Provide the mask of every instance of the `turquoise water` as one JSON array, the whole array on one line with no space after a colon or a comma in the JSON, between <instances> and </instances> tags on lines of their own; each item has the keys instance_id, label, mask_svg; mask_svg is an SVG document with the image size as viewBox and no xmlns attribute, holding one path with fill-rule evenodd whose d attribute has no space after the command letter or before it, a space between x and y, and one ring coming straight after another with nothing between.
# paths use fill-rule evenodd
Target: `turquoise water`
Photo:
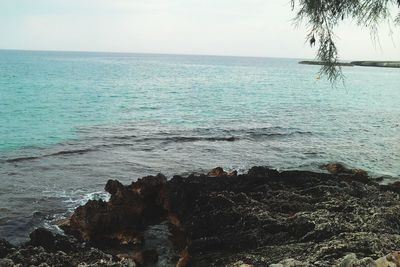
<instances>
[{"instance_id":1,"label":"turquoise water","mask_svg":"<svg viewBox=\"0 0 400 267\"><path fill-rule=\"evenodd\" d=\"M142 176L162 172L169 175L194 171L204 171L216 166L243 171L254 165L266 165L281 169L301 169L318 170L318 165L338 160L353 167L362 168L374 175L400 176L400 69L364 68L360 67L344 68L346 87L333 88L325 80L314 80L318 67L297 64L298 60L290 59L97 53L0 51L0 211L0 235L16 242L23 240L30 229L59 217L83 201L82 197L99 197L106 180L112 178L128 182Z\"/></svg>"}]
</instances>

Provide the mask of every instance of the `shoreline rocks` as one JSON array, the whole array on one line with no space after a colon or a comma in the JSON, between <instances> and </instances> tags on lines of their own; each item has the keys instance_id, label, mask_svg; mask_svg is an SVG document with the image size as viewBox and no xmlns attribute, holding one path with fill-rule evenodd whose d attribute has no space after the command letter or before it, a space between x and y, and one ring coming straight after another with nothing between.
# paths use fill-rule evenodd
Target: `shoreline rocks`
<instances>
[{"instance_id":1,"label":"shoreline rocks","mask_svg":"<svg viewBox=\"0 0 400 267\"><path fill-rule=\"evenodd\" d=\"M92 200L75 210L68 223L61 226L66 232L75 236L81 241L103 242L108 244L125 245L140 243L142 238L141 233L146 225L162 222L166 212L164 207L166 194L164 191L167 180L165 176L160 174L156 176L150 176L142 178L128 186L123 186L119 181L113 180L109 180L104 188L111 196L108 202L101 200Z\"/></svg>"},{"instance_id":2,"label":"shoreline rocks","mask_svg":"<svg viewBox=\"0 0 400 267\"><path fill-rule=\"evenodd\" d=\"M0 267L17 266L21 267L30 266L39 266L43 267L52 266L63 266L67 267L71 266L117 266L121 267L136 266L126 261L118 263L118 266L113 260L113 256L105 253L98 249L88 246L85 244L80 242L71 236L55 235L47 230L42 228L34 230L30 236L30 241L17 247L10 244L6 241L0 240Z\"/></svg>"},{"instance_id":3,"label":"shoreline rocks","mask_svg":"<svg viewBox=\"0 0 400 267\"><path fill-rule=\"evenodd\" d=\"M169 181L162 175L144 177L126 187L117 181L109 180L104 189L112 195L107 203L101 200L91 201L76 209L68 222L61 225L67 236L55 235L43 229L37 229L30 236L31 241L17 248L4 241L0 241L0 266L7 266L7 261L24 266L47 264L51 266L78 266L78 261L87 264L82 266L252 266L362 266L390 266L400 259L399 254L394 251L400 250L400 187L397 183L390 185L379 185L363 171L349 169L339 163L324 166L330 173L319 173L304 171L278 171L264 167L253 167L246 174L228 173L221 168L216 168L206 175L175 176ZM165 223L174 253L166 258L162 254L163 246L167 246L167 241L153 243L145 233L147 229ZM25 265L24 260L28 260L29 264Z\"/></svg>"}]
</instances>

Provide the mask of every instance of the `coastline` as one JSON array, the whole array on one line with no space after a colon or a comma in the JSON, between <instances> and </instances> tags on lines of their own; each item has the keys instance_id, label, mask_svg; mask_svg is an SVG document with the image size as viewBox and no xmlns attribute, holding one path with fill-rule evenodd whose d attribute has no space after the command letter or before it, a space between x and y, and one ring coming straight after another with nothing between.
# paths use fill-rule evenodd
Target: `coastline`
<instances>
[{"instance_id":1,"label":"coastline","mask_svg":"<svg viewBox=\"0 0 400 267\"><path fill-rule=\"evenodd\" d=\"M400 68L400 61L353 61L350 63L357 66L370 67L379 67L396 68Z\"/></svg>"},{"instance_id":2,"label":"coastline","mask_svg":"<svg viewBox=\"0 0 400 267\"><path fill-rule=\"evenodd\" d=\"M355 66L370 67L374 67L395 68L400 68L400 61L353 61L349 62L340 62L333 64L336 66L340 66L351 67ZM326 63L321 61L309 60L311 61L300 61L299 64L310 65L326 65Z\"/></svg>"},{"instance_id":3,"label":"coastline","mask_svg":"<svg viewBox=\"0 0 400 267\"><path fill-rule=\"evenodd\" d=\"M322 66L327 64L326 63L321 61L301 61L297 63L300 63L298 64L307 65L318 65ZM335 66L341 66L351 67L355 66L351 63L341 62L337 62L339 63L335 63Z\"/></svg>"},{"instance_id":4,"label":"coastline","mask_svg":"<svg viewBox=\"0 0 400 267\"><path fill-rule=\"evenodd\" d=\"M126 186L115 180L108 180L105 190L111 194L110 201L92 200L76 209L70 219L59 223L67 235L55 235L44 229L35 230L30 236L31 241L18 247L13 246L5 241L0 241L0 265L11 264L50 266L260 266L329 266L342 264L362 266L365 262L373 266L386 266L398 259L395 253L390 257L382 257L399 249L400 187L398 182L387 185L380 185L377 179L370 178L365 171L348 169L339 164L331 164L324 167L331 173L320 173L304 171L278 171L264 167L253 167L245 174L227 173L219 167L206 174L183 177L175 176L169 181L162 175L144 177ZM157 225L159 231L152 237L159 238L162 225L167 232L173 248L172 255L166 254L166 240L157 243L152 241L146 230Z\"/></svg>"}]
</instances>

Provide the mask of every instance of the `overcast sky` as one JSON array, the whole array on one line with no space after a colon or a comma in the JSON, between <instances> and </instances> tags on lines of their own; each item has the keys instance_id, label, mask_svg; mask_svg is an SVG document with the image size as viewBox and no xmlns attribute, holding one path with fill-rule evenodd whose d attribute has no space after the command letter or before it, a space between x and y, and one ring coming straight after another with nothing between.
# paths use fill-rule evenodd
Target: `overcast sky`
<instances>
[{"instance_id":1,"label":"overcast sky","mask_svg":"<svg viewBox=\"0 0 400 267\"><path fill-rule=\"evenodd\" d=\"M315 48L311 49L305 42L306 27L295 28L291 20L294 15L290 7L289 0L0 0L0 48L7 49L91 51L137 52L156 53L199 54L306 58L314 58ZM400 28L391 29L395 32L390 38L390 30L385 26L380 31L380 46L373 43L368 30L348 24L337 30L340 57L347 60L363 59L384 60L400 60Z\"/></svg>"}]
</instances>

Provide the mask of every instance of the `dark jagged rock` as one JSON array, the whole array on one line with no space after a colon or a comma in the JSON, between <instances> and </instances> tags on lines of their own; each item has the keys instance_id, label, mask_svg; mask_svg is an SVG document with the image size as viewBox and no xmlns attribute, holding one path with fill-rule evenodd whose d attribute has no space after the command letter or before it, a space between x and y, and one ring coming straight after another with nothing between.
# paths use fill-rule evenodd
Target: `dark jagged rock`
<instances>
[{"instance_id":1,"label":"dark jagged rock","mask_svg":"<svg viewBox=\"0 0 400 267\"><path fill-rule=\"evenodd\" d=\"M227 172L225 172L221 167L217 167L213 169L207 174L210 177L222 177L227 176Z\"/></svg>"},{"instance_id":2,"label":"dark jagged rock","mask_svg":"<svg viewBox=\"0 0 400 267\"><path fill-rule=\"evenodd\" d=\"M63 236L58 234L55 235L46 229L40 228L30 234L30 241L18 247L14 247L5 242L0 242L0 266L19 266L23 267L28 266L57 266L61 267L78 266L136 266L126 261L114 261L112 256L105 253L98 249L91 247L79 242L72 237Z\"/></svg>"},{"instance_id":3,"label":"dark jagged rock","mask_svg":"<svg viewBox=\"0 0 400 267\"><path fill-rule=\"evenodd\" d=\"M38 247L40 246L51 252L62 251L68 253L72 252L76 252L82 249L82 244L75 239L74 237L57 234L54 234L48 230L43 228L39 228L35 230L30 234L30 241L27 242L27 245Z\"/></svg>"},{"instance_id":4,"label":"dark jagged rock","mask_svg":"<svg viewBox=\"0 0 400 267\"><path fill-rule=\"evenodd\" d=\"M388 189L383 191L372 179L353 172L336 175L299 171L278 172L264 167L254 167L245 175L215 179L205 176L175 177L168 183L171 208L177 215L186 232L188 249L190 256L188 266L230 266L239 261L256 266L265 266L292 258L305 264L300 266L331 266L339 263L340 259L351 252L363 257L380 258L382 252L388 253L398 249L400 222L399 195Z\"/></svg>"},{"instance_id":5,"label":"dark jagged rock","mask_svg":"<svg viewBox=\"0 0 400 267\"><path fill-rule=\"evenodd\" d=\"M69 236L54 235L41 228L31 234L31 241L17 249L5 242L0 241L0 255L3 260L17 264L26 261L26 266L39 264L43 262L51 266L76 266L78 261L85 262L90 266L156 266L159 256L156 248L146 247L143 232L147 227L168 220L170 231L176 251L176 257L171 260L171 264L181 267L188 266L222 266L249 267L268 266L277 267L300 266L368 266L385 267L400 262L400 253L392 253L400 248L400 184L380 185L363 173L336 164L328 167L333 174L302 171L288 171L280 172L264 167L252 167L247 174L230 175L221 168L217 168L206 175L175 176L169 181L162 175L145 177L127 186L112 180L108 181L105 190L111 194L109 201L91 201L76 209L64 229L86 245Z\"/></svg>"},{"instance_id":6,"label":"dark jagged rock","mask_svg":"<svg viewBox=\"0 0 400 267\"><path fill-rule=\"evenodd\" d=\"M223 168L219 167L217 167L213 169L207 174L207 176L212 177L226 177L226 176L230 177L237 176L237 171L235 170L229 173L224 171Z\"/></svg>"},{"instance_id":7,"label":"dark jagged rock","mask_svg":"<svg viewBox=\"0 0 400 267\"><path fill-rule=\"evenodd\" d=\"M166 177L160 174L156 176L150 176L140 179L128 186L124 186L117 181L109 180L104 189L112 195L107 203L101 200L92 200L77 209L71 217L68 225L63 227L67 232L76 236L81 240L94 242L113 243L120 245L134 244L141 243L142 238L141 233L146 225L151 223L160 222L161 218L165 218L165 194L164 190L166 183Z\"/></svg>"},{"instance_id":8,"label":"dark jagged rock","mask_svg":"<svg viewBox=\"0 0 400 267\"><path fill-rule=\"evenodd\" d=\"M341 163L329 163L331 164L322 165L321 168L326 170L333 174L344 175L353 175L359 177L363 177L367 179L368 180L369 179L368 174L366 171L359 169L353 169L349 168L343 164Z\"/></svg>"},{"instance_id":9,"label":"dark jagged rock","mask_svg":"<svg viewBox=\"0 0 400 267\"><path fill-rule=\"evenodd\" d=\"M30 244L34 246L41 246L47 248L55 248L55 236L49 231L43 228L39 228L35 230L30 234Z\"/></svg>"}]
</instances>

